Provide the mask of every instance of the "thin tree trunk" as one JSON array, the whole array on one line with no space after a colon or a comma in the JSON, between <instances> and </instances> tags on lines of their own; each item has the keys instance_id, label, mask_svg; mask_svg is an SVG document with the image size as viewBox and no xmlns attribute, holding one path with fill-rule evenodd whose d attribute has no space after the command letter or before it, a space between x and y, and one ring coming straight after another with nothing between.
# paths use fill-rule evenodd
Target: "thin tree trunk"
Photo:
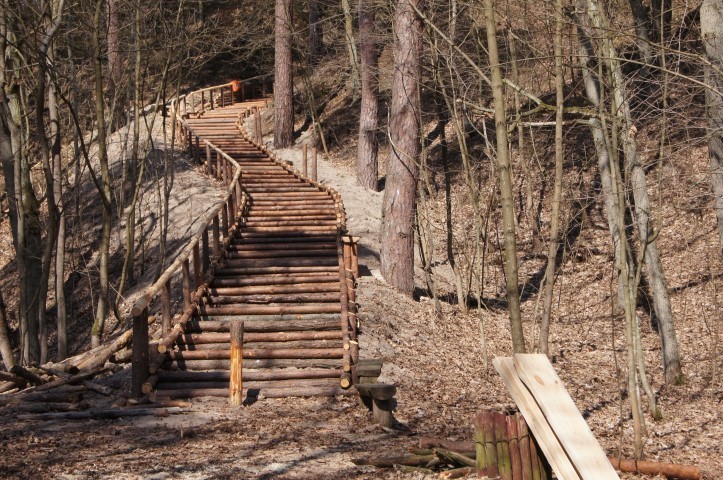
<instances>
[{"instance_id":1,"label":"thin tree trunk","mask_svg":"<svg viewBox=\"0 0 723 480\"><path fill-rule=\"evenodd\" d=\"M0 292L0 354L7 371L10 371L15 364L15 360L12 349L9 336L6 311L6 307L3 298L1 290Z\"/></svg>"},{"instance_id":2,"label":"thin tree trunk","mask_svg":"<svg viewBox=\"0 0 723 480\"><path fill-rule=\"evenodd\" d=\"M539 338L539 352L549 354L549 330L556 266L556 260L558 247L560 207L562 192L562 182L564 153L563 134L564 82L563 69L562 44L562 31L564 27L563 8L563 0L556 0L555 4L556 14L556 31L554 48L555 56L556 112L555 145L555 175L551 219L550 236L547 262L544 280L543 307Z\"/></svg>"},{"instance_id":3,"label":"thin tree trunk","mask_svg":"<svg viewBox=\"0 0 723 480\"><path fill-rule=\"evenodd\" d=\"M483 5L486 19L487 39L488 52L491 71L491 84L495 114L497 159L501 203L504 229L504 266L511 333L514 353L525 353L526 350L520 311L520 296L518 282L518 270L513 197L509 155L506 113L506 109L496 35L496 24L493 0L484 0Z\"/></svg>"},{"instance_id":4,"label":"thin tree trunk","mask_svg":"<svg viewBox=\"0 0 723 480\"><path fill-rule=\"evenodd\" d=\"M293 79L292 74L291 39L291 0L276 0L275 11L275 67L274 90L274 111L275 115L274 148L285 148L292 145L293 123Z\"/></svg>"},{"instance_id":5,"label":"thin tree trunk","mask_svg":"<svg viewBox=\"0 0 723 480\"><path fill-rule=\"evenodd\" d=\"M359 60L353 30L353 20L349 0L341 0L345 23L345 33L351 69L352 102L356 101L359 96L360 85L359 66Z\"/></svg>"},{"instance_id":6,"label":"thin tree trunk","mask_svg":"<svg viewBox=\"0 0 723 480\"><path fill-rule=\"evenodd\" d=\"M650 41L650 34L651 26L648 12L641 0L628 0L632 13L636 37L635 41L642 58L642 62L651 63L653 59L653 56ZM661 0L652 0L652 3Z\"/></svg>"},{"instance_id":7,"label":"thin tree trunk","mask_svg":"<svg viewBox=\"0 0 723 480\"><path fill-rule=\"evenodd\" d=\"M318 62L318 58L321 53L323 42L322 27L320 22L319 9L319 5L317 0L309 0L308 4L309 14L309 53L308 51L310 65L314 65Z\"/></svg>"},{"instance_id":8,"label":"thin tree trunk","mask_svg":"<svg viewBox=\"0 0 723 480\"><path fill-rule=\"evenodd\" d=\"M710 86L706 91L706 98L708 125L708 143L711 166L711 182L715 200L715 204L719 235L719 254L723 259L723 97L718 92L723 91L723 78L719 73L723 68L723 6L718 0L704 0L700 11L701 31L708 60L718 69L718 73L710 67L706 66L706 84Z\"/></svg>"},{"instance_id":9,"label":"thin tree trunk","mask_svg":"<svg viewBox=\"0 0 723 480\"><path fill-rule=\"evenodd\" d=\"M660 226L654 226L650 219L650 204L648 196L646 175L640 163L634 131L634 125L630 111L627 92L617 53L611 39L606 37L603 41L612 82L612 98L617 107L614 111L619 112L621 124L620 133L627 168L631 176L631 184L635 205L634 212L639 237L645 253L645 263L652 291L654 311L657 319L662 346L663 361L666 383L674 385L683 381L683 375L675 328L669 296L656 239ZM591 13L591 19L601 31L607 31L607 23L602 16L602 10ZM590 6L595 5L595 0L590 0Z\"/></svg>"},{"instance_id":10,"label":"thin tree trunk","mask_svg":"<svg viewBox=\"0 0 723 480\"><path fill-rule=\"evenodd\" d=\"M100 290L95 317L91 332L91 347L95 348L101 344L106 315L108 310L109 278L109 255L112 213L111 201L112 197L106 142L105 111L103 92L102 54L100 47L101 23L101 16L104 0L96 0L96 4L93 27L92 44L93 51L95 55L94 68L95 102L95 113L98 131L98 159L101 171L101 188L99 192L103 206L102 217L102 226L99 250L99 284Z\"/></svg>"},{"instance_id":11,"label":"thin tree trunk","mask_svg":"<svg viewBox=\"0 0 723 480\"><path fill-rule=\"evenodd\" d=\"M410 297L414 288L414 217L416 188L419 171L420 134L418 98L417 93L420 72L419 65L421 22L415 13L413 6L421 8L422 0L396 0L394 17L394 71L392 85L391 113L389 131L391 149L388 161L387 177L382 209L381 244L381 272L388 283Z\"/></svg>"},{"instance_id":12,"label":"thin tree trunk","mask_svg":"<svg viewBox=\"0 0 723 480\"><path fill-rule=\"evenodd\" d=\"M377 73L379 52L374 36L375 12L369 0L359 0L359 30L361 65L361 108L359 128L358 156L357 161L357 179L360 185L373 191L378 191L378 141L377 137L379 90Z\"/></svg>"},{"instance_id":13,"label":"thin tree trunk","mask_svg":"<svg viewBox=\"0 0 723 480\"><path fill-rule=\"evenodd\" d=\"M66 302L64 285L65 277L65 239L66 217L64 205L62 186L62 168L60 122L60 117L58 109L57 87L54 81L49 84L48 95L48 102L50 126L50 139L53 173L53 185L54 199L56 204L55 213L57 220L56 228L57 234L56 238L55 267L55 296L56 304L58 361L67 358L67 325ZM52 46L49 54L54 55ZM54 61L51 55L50 62Z\"/></svg>"}]
</instances>

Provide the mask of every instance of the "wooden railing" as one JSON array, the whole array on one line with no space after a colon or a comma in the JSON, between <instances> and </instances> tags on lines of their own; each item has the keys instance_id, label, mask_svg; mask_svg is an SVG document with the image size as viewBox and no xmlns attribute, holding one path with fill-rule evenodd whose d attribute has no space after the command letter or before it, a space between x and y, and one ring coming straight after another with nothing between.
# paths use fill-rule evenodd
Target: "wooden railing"
<instances>
[{"instance_id":1,"label":"wooden railing","mask_svg":"<svg viewBox=\"0 0 723 480\"><path fill-rule=\"evenodd\" d=\"M244 187L240 165L235 160L214 144L203 138L205 149L201 148L201 138L185 120L191 115L202 115L205 109L234 104L235 93L232 82L192 92L171 103L171 116L174 120L180 141L191 153L196 162L204 164L206 173L223 182L226 187L226 195L201 222L200 227L179 255L133 306L131 313L133 325L132 375L131 396L137 397L150 392L158 380L157 374L165 359L165 354L174 344L196 312L199 301L212 281L214 272L222 263L226 250L236 232L242 225L250 207L250 199ZM308 177L284 162L277 159L275 155L249 135L243 127L244 114L240 114L236 125L240 133L281 167L328 193L334 201L337 215L337 240L339 258L342 317L341 321L345 348L344 369L351 383L352 365L356 363L358 355L355 286L358 275L356 238L346 236L346 217L341 196L338 192ZM171 299L171 283L177 280L179 268L181 273L183 308L178 318L173 322ZM149 339L149 328L157 319L148 315L160 295L161 325L162 338L152 343ZM248 82L262 77L256 77L239 82L241 91Z\"/></svg>"}]
</instances>

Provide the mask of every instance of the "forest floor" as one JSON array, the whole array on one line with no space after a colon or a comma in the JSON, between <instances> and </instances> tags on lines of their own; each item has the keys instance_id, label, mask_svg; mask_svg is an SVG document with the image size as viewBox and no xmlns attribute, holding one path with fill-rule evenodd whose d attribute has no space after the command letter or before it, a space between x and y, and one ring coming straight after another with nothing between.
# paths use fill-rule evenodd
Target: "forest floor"
<instances>
[{"instance_id":1,"label":"forest floor","mask_svg":"<svg viewBox=\"0 0 723 480\"><path fill-rule=\"evenodd\" d=\"M147 417L112 420L57 421L26 421L9 414L0 414L0 478L32 477L74 479L116 478L120 479L303 478L315 479L432 478L436 476L356 466L350 460L358 457L403 454L418 442L419 435L471 441L473 414L485 409L512 408L512 401L490 363L495 356L510 356L511 346L506 310L492 302L482 311L483 343L478 312L462 313L458 306L443 302L441 315L435 314L433 300L423 296L416 301L401 295L384 283L378 273L378 239L382 194L365 191L356 185L352 157L319 160L319 180L337 189L344 197L350 234L362 236L358 298L361 323L360 356L384 358L383 380L397 383L396 429L386 430L371 424L371 414L352 397L263 399L243 408L230 408L224 399L197 398L188 412L163 418ZM666 246L673 264L667 265L675 312L679 319L678 336L685 364L686 383L676 388L662 385L658 334L646 325L642 332L646 363L664 417L659 422L646 415L648 431L645 447L646 459L700 466L706 479L723 478L723 420L719 330L721 321L715 292L723 289L720 271L707 262L716 239L708 217L697 225L676 224L670 231L687 238L669 240L686 243L685 258L699 258L685 263L672 247ZM551 334L552 362L606 453L632 457L632 432L620 369L626 360L621 328L610 316L610 257L604 232L592 231L585 244L597 246L602 252L576 261L574 255L560 267L561 296ZM120 393L128 390L130 370L123 369L100 380ZM526 336L532 339L535 295L523 303ZM539 261L521 262L521 278L530 277L539 267ZM299 162L299 148L277 151L280 158ZM96 396L86 399L98 406L109 405L113 398ZM181 193L185 176L175 178ZM417 271L418 286L423 289L423 276ZM488 294L502 300L501 291Z\"/></svg>"}]
</instances>

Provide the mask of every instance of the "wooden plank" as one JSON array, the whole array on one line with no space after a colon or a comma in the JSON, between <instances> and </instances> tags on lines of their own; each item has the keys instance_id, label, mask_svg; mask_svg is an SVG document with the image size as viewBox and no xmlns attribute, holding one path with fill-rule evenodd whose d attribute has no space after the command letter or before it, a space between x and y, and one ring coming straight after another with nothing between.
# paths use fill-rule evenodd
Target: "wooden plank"
<instances>
[{"instance_id":1,"label":"wooden plank","mask_svg":"<svg viewBox=\"0 0 723 480\"><path fill-rule=\"evenodd\" d=\"M518 354L513 357L513 362L520 379L532 394L568 456L583 479L596 480L615 479L619 478L613 467L577 408L545 354Z\"/></svg>"},{"instance_id":2,"label":"wooden plank","mask_svg":"<svg viewBox=\"0 0 723 480\"><path fill-rule=\"evenodd\" d=\"M498 357L493 360L493 365L502 378L514 401L522 413L539 444L545 456L558 478L562 480L580 480L579 476L533 397L519 378L511 357Z\"/></svg>"}]
</instances>

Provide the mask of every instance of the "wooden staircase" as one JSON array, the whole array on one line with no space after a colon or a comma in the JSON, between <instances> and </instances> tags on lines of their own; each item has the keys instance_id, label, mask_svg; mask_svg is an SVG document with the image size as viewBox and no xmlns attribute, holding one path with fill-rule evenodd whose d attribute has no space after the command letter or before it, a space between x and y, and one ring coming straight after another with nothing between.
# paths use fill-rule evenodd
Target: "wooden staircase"
<instances>
[{"instance_id":1,"label":"wooden staircase","mask_svg":"<svg viewBox=\"0 0 723 480\"><path fill-rule=\"evenodd\" d=\"M232 166L240 169L239 184L242 191L234 221L233 207L224 208L202 233L193 255L194 275L190 271L188 259L184 271L184 314L163 328L163 338L158 342L149 342L149 372L141 386L143 393L152 393L160 397L185 398L200 396L229 396L230 329L233 322L244 322L243 369L244 395L250 398L261 395L265 397L351 395L351 373L357 356L355 316L348 310L353 301L352 249L345 238L343 205L339 194L301 174L277 159L243 130L242 121L253 109L262 109L267 100L234 102L232 93L222 89L207 105L194 106L194 113L183 114L179 109L177 126L195 158L205 165L206 172L228 184ZM151 288L147 300L156 294ZM133 311L139 314L141 305Z\"/></svg>"}]
</instances>

